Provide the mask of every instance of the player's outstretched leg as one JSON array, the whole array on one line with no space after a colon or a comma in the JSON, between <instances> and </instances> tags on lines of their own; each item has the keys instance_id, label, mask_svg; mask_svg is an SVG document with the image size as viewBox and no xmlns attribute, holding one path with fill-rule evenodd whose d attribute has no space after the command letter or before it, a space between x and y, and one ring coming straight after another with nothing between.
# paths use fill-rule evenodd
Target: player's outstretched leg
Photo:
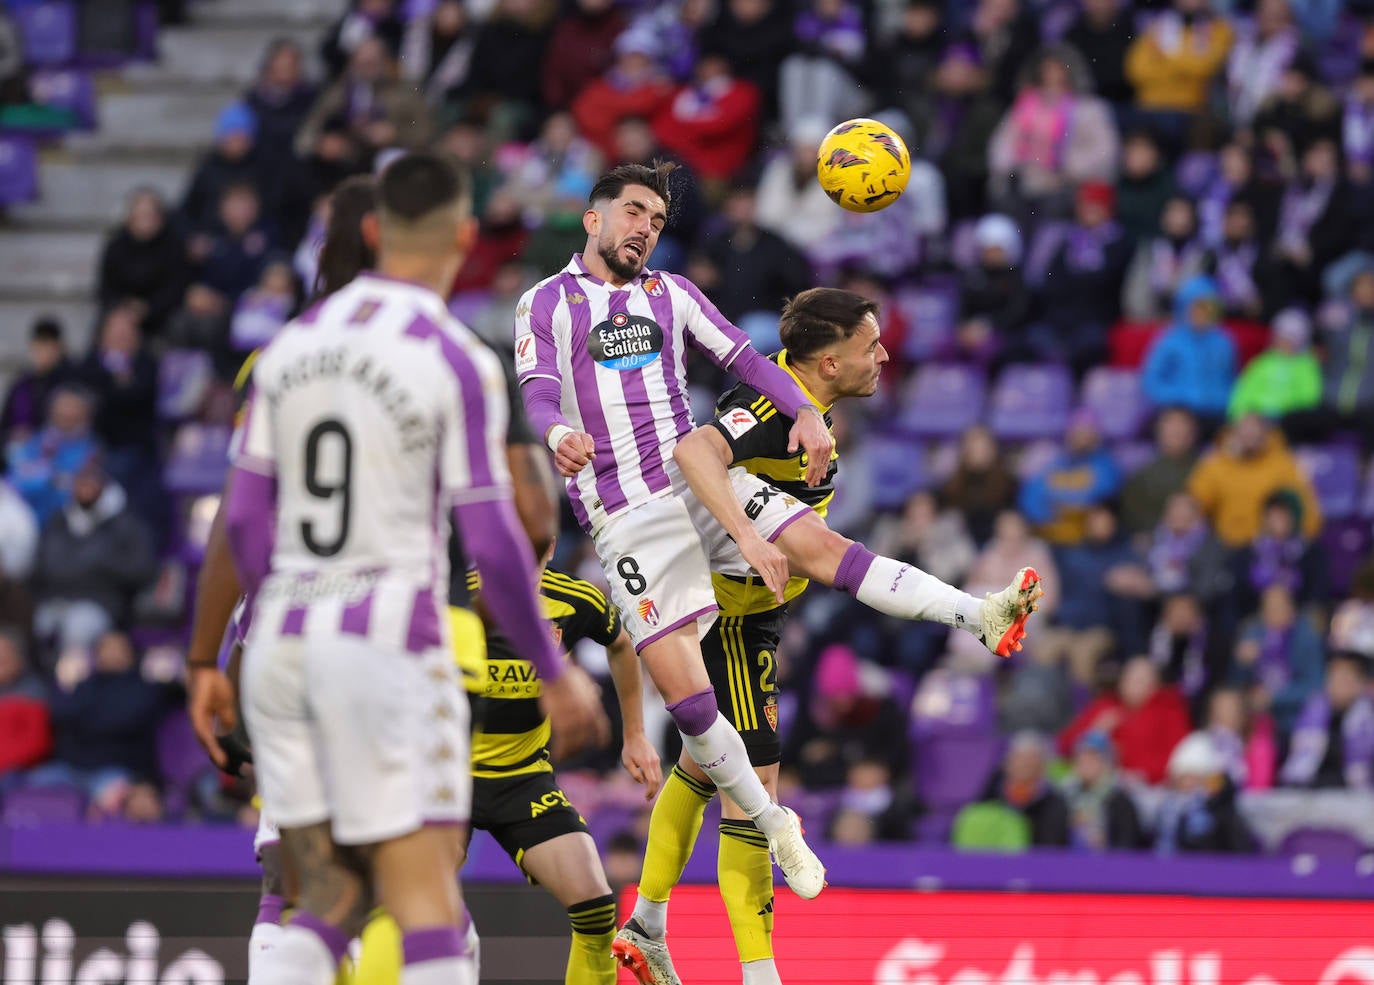
<instances>
[{"instance_id":1,"label":"player's outstretched leg","mask_svg":"<svg viewBox=\"0 0 1374 985\"><path fill-rule=\"evenodd\" d=\"M745 745L735 728L721 715L701 657L695 625L690 624L665 635L642 649L640 656L662 695L683 739L684 748L722 793L729 796L757 825L768 838L770 850L793 892L805 899L813 899L824 889L825 868L805 841L800 821L794 811L774 803L751 765Z\"/></svg>"},{"instance_id":2,"label":"player's outstretched leg","mask_svg":"<svg viewBox=\"0 0 1374 985\"><path fill-rule=\"evenodd\" d=\"M560 902L568 912L572 933L565 985L615 985L617 960L611 952L616 929L616 905L594 842L589 833L582 830L551 838L525 849L520 858L521 868Z\"/></svg>"},{"instance_id":3,"label":"player's outstretched leg","mask_svg":"<svg viewBox=\"0 0 1374 985\"><path fill-rule=\"evenodd\" d=\"M1038 574L1031 568L1022 568L1007 589L980 600L915 567L894 559L881 556L829 529L820 515L812 513L785 527L774 542L788 557L792 572L847 592L871 608L902 619L933 621L969 632L978 637L991 652L1004 657L1019 649L1026 634L1025 623L1043 595Z\"/></svg>"}]
</instances>

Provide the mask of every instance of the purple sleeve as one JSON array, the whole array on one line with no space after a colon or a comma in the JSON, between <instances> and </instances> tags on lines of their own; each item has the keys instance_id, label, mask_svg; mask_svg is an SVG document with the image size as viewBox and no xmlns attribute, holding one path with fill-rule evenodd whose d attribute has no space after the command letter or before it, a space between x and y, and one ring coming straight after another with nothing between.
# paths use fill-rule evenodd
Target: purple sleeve
<instances>
[{"instance_id":1,"label":"purple sleeve","mask_svg":"<svg viewBox=\"0 0 1374 985\"><path fill-rule=\"evenodd\" d=\"M231 473L225 511L225 531L231 553L245 593L255 593L270 569L275 528L277 483L275 478L236 466Z\"/></svg>"},{"instance_id":2,"label":"purple sleeve","mask_svg":"<svg viewBox=\"0 0 1374 985\"><path fill-rule=\"evenodd\" d=\"M539 440L540 444L544 444L550 428L556 425L569 425L561 412L561 383L544 377L534 377L527 380L521 387L521 398L530 424Z\"/></svg>"},{"instance_id":3,"label":"purple sleeve","mask_svg":"<svg viewBox=\"0 0 1374 985\"><path fill-rule=\"evenodd\" d=\"M547 623L535 593L534 562L529 542L520 525L512 503L504 499L455 504L454 521L461 533L465 553L478 569L482 584L482 599L497 625L519 655L532 663L543 680L553 680L562 674L565 666L553 646Z\"/></svg>"},{"instance_id":4,"label":"purple sleeve","mask_svg":"<svg viewBox=\"0 0 1374 985\"><path fill-rule=\"evenodd\" d=\"M811 403L805 396L796 382L786 371L751 347L747 347L738 354L731 367L732 372L742 381L752 387L769 400L779 410L788 417L795 418L802 407Z\"/></svg>"}]
</instances>

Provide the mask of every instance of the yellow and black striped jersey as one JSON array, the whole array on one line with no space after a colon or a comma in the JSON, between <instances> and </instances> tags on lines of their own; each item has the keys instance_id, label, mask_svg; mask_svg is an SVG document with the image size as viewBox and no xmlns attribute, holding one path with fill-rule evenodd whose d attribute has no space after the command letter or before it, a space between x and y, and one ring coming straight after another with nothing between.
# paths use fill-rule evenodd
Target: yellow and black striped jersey
<instances>
[{"instance_id":1,"label":"yellow and black striped jersey","mask_svg":"<svg viewBox=\"0 0 1374 985\"><path fill-rule=\"evenodd\" d=\"M833 452L825 479L815 487L806 486L805 476L808 460L804 451L788 452L789 436L794 421L778 411L767 398L746 383L739 383L721 397L717 404L715 419L709 422L724 438L732 451L732 467L741 467L770 483L783 493L809 505L824 517L834 493L834 481L838 468L838 452ZM775 598L759 577L739 578L713 573L713 585L722 616L739 616L768 611L779 606ZM822 412L827 428L834 429L829 406L821 405L807 389L790 366L785 348L769 358L792 376L804 393ZM804 592L808 582L805 578L793 577L788 582L784 595L787 602Z\"/></svg>"},{"instance_id":2,"label":"yellow and black striped jersey","mask_svg":"<svg viewBox=\"0 0 1374 985\"><path fill-rule=\"evenodd\" d=\"M478 696L483 704L479 728L473 736L472 753L473 776L482 778L503 777L551 770L548 758L550 727L538 704L541 685L533 665L519 656L500 633L490 628L486 636L486 666ZM566 654L577 642L587 638L606 647L613 643L622 631L619 611L593 584L547 568L540 578L539 595L557 647ZM477 572L468 572L467 588L474 596L481 592Z\"/></svg>"}]
</instances>

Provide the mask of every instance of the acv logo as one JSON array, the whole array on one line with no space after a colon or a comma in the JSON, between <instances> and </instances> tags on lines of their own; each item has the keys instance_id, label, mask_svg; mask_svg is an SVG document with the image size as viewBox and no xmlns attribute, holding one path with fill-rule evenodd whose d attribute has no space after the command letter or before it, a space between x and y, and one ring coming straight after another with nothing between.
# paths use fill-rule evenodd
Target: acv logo
<instances>
[{"instance_id":1,"label":"acv logo","mask_svg":"<svg viewBox=\"0 0 1374 985\"><path fill-rule=\"evenodd\" d=\"M158 930L145 920L131 923L125 934L123 953L109 947L98 947L78 964L73 960L78 938L71 925L60 919L52 919L43 924L41 938L33 924L8 925L3 928L3 985L135 985L224 985L225 973L219 962L198 948L187 949L160 969L161 938Z\"/></svg>"},{"instance_id":2,"label":"acv logo","mask_svg":"<svg viewBox=\"0 0 1374 985\"><path fill-rule=\"evenodd\" d=\"M909 938L895 945L879 963L874 974L873 985L1374 985L1374 947L1351 947L1331 960L1315 982L1284 982L1265 974L1256 974L1240 982L1234 974L1224 976L1222 955L1210 951L1190 955L1173 949L1150 952L1144 969L1119 971L1105 978L1093 969L1077 968L1037 969L1034 944L1018 943L1004 968L998 973L971 967L947 970L940 967L946 949L940 944Z\"/></svg>"}]
</instances>

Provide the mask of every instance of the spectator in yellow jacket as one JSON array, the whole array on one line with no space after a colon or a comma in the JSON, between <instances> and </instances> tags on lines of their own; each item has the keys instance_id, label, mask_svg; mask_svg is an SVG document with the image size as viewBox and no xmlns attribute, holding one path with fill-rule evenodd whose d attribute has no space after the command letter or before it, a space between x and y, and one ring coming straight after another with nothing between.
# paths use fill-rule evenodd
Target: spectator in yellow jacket
<instances>
[{"instance_id":1,"label":"spectator in yellow jacket","mask_svg":"<svg viewBox=\"0 0 1374 985\"><path fill-rule=\"evenodd\" d=\"M1243 417L1222 433L1214 449L1201 460L1189 478L1188 491L1199 503L1222 543L1230 548L1241 548L1253 541L1260 531L1264 505L1273 492L1283 489L1293 490L1301 500L1303 535L1314 538L1321 530L1322 518L1312 486L1280 434L1259 415L1250 414Z\"/></svg>"},{"instance_id":2,"label":"spectator in yellow jacket","mask_svg":"<svg viewBox=\"0 0 1374 985\"><path fill-rule=\"evenodd\" d=\"M1210 0L1174 0L1174 9L1161 14L1133 42L1126 53L1125 74L1135 88L1137 105L1143 110L1193 113L1204 107L1209 86L1223 69L1234 40L1233 29L1225 19L1215 16L1210 9Z\"/></svg>"}]
</instances>

